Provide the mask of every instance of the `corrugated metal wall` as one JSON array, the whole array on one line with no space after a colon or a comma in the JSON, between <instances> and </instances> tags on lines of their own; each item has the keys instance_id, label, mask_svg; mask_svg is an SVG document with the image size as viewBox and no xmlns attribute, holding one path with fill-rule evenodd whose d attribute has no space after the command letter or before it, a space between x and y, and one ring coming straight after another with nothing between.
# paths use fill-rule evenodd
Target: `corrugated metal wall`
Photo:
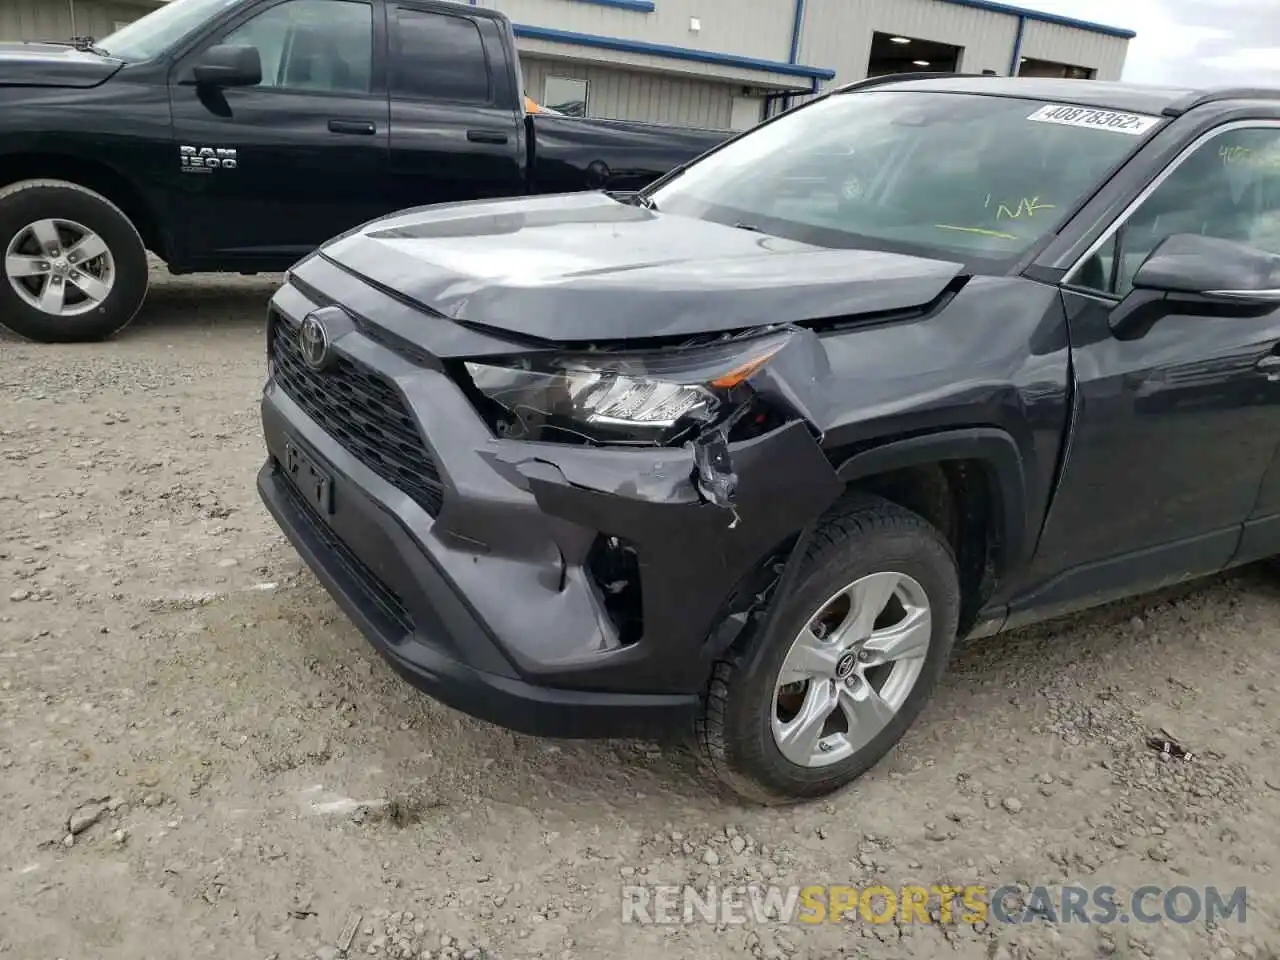
<instances>
[{"instance_id":1,"label":"corrugated metal wall","mask_svg":"<svg viewBox=\"0 0 1280 960\"><path fill-rule=\"evenodd\" d=\"M734 100L743 85L805 82L741 68L667 59L648 54L615 52L521 38L528 90L540 98L542 79L549 70L590 81L591 113L596 116L719 127L730 126ZM788 60L795 0L658 0L651 14L576 0L479 0L481 5L500 8L518 23L780 61ZM838 83L865 77L873 30L961 46L960 71L1008 73L1018 26L1017 17L933 0L807 0L799 61L836 70ZM1128 45L1124 39L1028 19L1023 35L1022 56L1094 68L1100 80L1120 78ZM0 39L65 38L73 33L68 0L0 0ZM122 0L76 0L75 32L103 38L114 22L135 19L151 7ZM690 31L690 17L699 19L700 31Z\"/></svg>"},{"instance_id":2,"label":"corrugated metal wall","mask_svg":"<svg viewBox=\"0 0 1280 960\"><path fill-rule=\"evenodd\" d=\"M153 9L153 5L143 5L97 0L79 0L75 4L75 21L73 30L71 8L67 0L0 0L0 39L10 40L33 39L66 39L73 35L84 35L102 38L112 32L114 23L134 20Z\"/></svg>"},{"instance_id":3,"label":"corrugated metal wall","mask_svg":"<svg viewBox=\"0 0 1280 960\"><path fill-rule=\"evenodd\" d=\"M1002 75L1008 72L1017 30L1017 19L1007 15L929 0L807 0L800 61L836 69L838 83L866 77L873 31L881 31L915 39L936 41L962 47L959 70L976 73L989 68Z\"/></svg>"},{"instance_id":4,"label":"corrugated metal wall","mask_svg":"<svg viewBox=\"0 0 1280 960\"><path fill-rule=\"evenodd\" d=\"M653 13L622 9L579 0L479 0L480 5L499 8L515 22L569 31L650 42L784 62L788 59L795 0L656 0ZM700 28L696 33L690 30L690 18L699 19ZM688 69L699 70L700 64L687 64Z\"/></svg>"},{"instance_id":5,"label":"corrugated metal wall","mask_svg":"<svg viewBox=\"0 0 1280 960\"><path fill-rule=\"evenodd\" d=\"M1122 38L1036 21L1027 21L1020 56L1092 68L1096 71L1095 79L1112 81L1121 79L1129 41Z\"/></svg>"},{"instance_id":6,"label":"corrugated metal wall","mask_svg":"<svg viewBox=\"0 0 1280 960\"><path fill-rule=\"evenodd\" d=\"M549 75L585 79L588 83L588 111L591 116L609 119L623 119L727 129L731 121L734 87L724 84L664 75L611 69L599 66L524 56L522 62L526 91L536 100L543 102L545 78Z\"/></svg>"},{"instance_id":7,"label":"corrugated metal wall","mask_svg":"<svg viewBox=\"0 0 1280 960\"><path fill-rule=\"evenodd\" d=\"M663 72L680 76L720 81L735 86L756 86L771 89L808 89L809 81L805 78L774 73L740 66L718 65L704 65L651 54L583 46L518 35L517 44L522 56L555 59L570 59L578 62L622 69L636 73Z\"/></svg>"}]
</instances>

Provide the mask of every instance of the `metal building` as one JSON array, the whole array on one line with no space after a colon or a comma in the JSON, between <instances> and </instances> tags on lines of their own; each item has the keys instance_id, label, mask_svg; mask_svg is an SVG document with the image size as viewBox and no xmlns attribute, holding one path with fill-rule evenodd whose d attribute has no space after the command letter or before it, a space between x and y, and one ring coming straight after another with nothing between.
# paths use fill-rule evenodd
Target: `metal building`
<instances>
[{"instance_id":1,"label":"metal building","mask_svg":"<svg viewBox=\"0 0 1280 960\"><path fill-rule=\"evenodd\" d=\"M987 0L475 0L505 11L515 23L529 96L551 107L596 116L743 128L830 85L877 74L921 70L1120 79L1132 31L1029 10Z\"/></svg>"},{"instance_id":2,"label":"metal building","mask_svg":"<svg viewBox=\"0 0 1280 960\"><path fill-rule=\"evenodd\" d=\"M458 0L501 9L514 22L528 94L540 103L573 114L740 129L833 84L878 74L917 70L1120 79L1132 32L984 0ZM0 39L64 38L74 35L101 37L166 0L0 0Z\"/></svg>"},{"instance_id":3,"label":"metal building","mask_svg":"<svg viewBox=\"0 0 1280 960\"><path fill-rule=\"evenodd\" d=\"M105 36L121 25L136 19L160 4L160 0L140 0L134 2L111 0L0 0L0 41L38 39L64 39L74 36Z\"/></svg>"}]
</instances>

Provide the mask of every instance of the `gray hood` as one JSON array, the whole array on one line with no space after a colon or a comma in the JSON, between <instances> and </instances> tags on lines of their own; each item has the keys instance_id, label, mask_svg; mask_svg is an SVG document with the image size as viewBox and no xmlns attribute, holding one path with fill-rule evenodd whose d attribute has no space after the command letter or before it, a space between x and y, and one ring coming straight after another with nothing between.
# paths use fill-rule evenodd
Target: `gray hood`
<instances>
[{"instance_id":1,"label":"gray hood","mask_svg":"<svg viewBox=\"0 0 1280 960\"><path fill-rule=\"evenodd\" d=\"M876 251L822 248L702 220L665 214L618 202L599 192L455 204L420 208L375 221L331 241L320 250L324 257L389 291L434 312L499 331L558 342L675 336L908 309L933 302L963 269L961 264Z\"/></svg>"},{"instance_id":2,"label":"gray hood","mask_svg":"<svg viewBox=\"0 0 1280 960\"><path fill-rule=\"evenodd\" d=\"M69 44L38 42L0 43L0 86L87 88L95 87L113 76L123 65L123 61L80 50Z\"/></svg>"}]
</instances>

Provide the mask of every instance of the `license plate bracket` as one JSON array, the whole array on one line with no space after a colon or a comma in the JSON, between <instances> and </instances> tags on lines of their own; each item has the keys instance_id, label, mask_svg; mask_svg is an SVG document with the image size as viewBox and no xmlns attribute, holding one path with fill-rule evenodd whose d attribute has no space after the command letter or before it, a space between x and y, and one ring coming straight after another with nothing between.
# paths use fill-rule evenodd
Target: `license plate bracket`
<instances>
[{"instance_id":1,"label":"license plate bracket","mask_svg":"<svg viewBox=\"0 0 1280 960\"><path fill-rule=\"evenodd\" d=\"M285 468L293 484L312 506L325 516L333 515L334 510L333 485L331 475L316 464L315 460L291 441L285 440Z\"/></svg>"}]
</instances>

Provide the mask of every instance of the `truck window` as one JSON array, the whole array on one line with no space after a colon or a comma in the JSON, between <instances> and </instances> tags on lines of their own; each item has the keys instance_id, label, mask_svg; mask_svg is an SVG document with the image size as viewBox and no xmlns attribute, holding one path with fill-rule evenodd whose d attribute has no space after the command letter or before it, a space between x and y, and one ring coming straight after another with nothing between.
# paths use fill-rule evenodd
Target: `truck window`
<instances>
[{"instance_id":1,"label":"truck window","mask_svg":"<svg viewBox=\"0 0 1280 960\"><path fill-rule=\"evenodd\" d=\"M251 45L259 51L263 73L261 87L331 93L368 93L370 88L373 49L372 6L362 0L287 0L250 19L226 35L221 43Z\"/></svg>"},{"instance_id":2,"label":"truck window","mask_svg":"<svg viewBox=\"0 0 1280 960\"><path fill-rule=\"evenodd\" d=\"M463 103L489 103L492 97L490 72L481 35L473 20L463 17L395 7L391 48L393 52L392 95L396 97L418 98Z\"/></svg>"},{"instance_id":3,"label":"truck window","mask_svg":"<svg viewBox=\"0 0 1280 960\"><path fill-rule=\"evenodd\" d=\"M567 116L584 117L588 115L589 95L588 81L584 79L559 76L547 76L544 82L544 102L551 108Z\"/></svg>"},{"instance_id":4,"label":"truck window","mask_svg":"<svg viewBox=\"0 0 1280 960\"><path fill-rule=\"evenodd\" d=\"M159 56L235 4L239 0L171 0L128 24L118 24L115 31L97 44L113 56L132 62L149 60Z\"/></svg>"},{"instance_id":5,"label":"truck window","mask_svg":"<svg viewBox=\"0 0 1280 960\"><path fill-rule=\"evenodd\" d=\"M1173 169L1100 249L1081 265L1072 281L1077 285L1122 297L1131 291L1135 272L1163 239L1177 233L1192 233L1240 242L1269 252L1280 253L1280 127L1234 128L1204 142Z\"/></svg>"}]
</instances>

